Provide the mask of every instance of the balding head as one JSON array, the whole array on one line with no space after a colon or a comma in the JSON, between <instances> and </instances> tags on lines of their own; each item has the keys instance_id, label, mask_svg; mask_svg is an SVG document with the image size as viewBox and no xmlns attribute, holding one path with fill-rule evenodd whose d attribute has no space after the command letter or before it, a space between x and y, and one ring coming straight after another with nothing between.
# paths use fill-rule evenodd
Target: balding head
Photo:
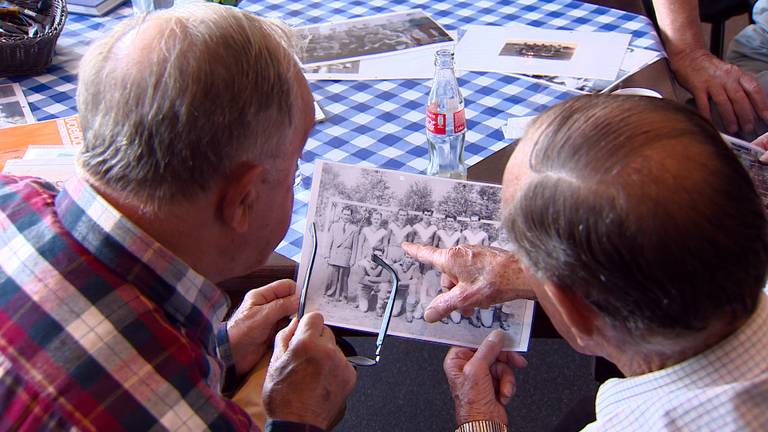
<instances>
[{"instance_id":1,"label":"balding head","mask_svg":"<svg viewBox=\"0 0 768 432\"><path fill-rule=\"evenodd\" d=\"M574 98L541 114L522 139L505 175L505 224L519 252L531 268L548 281L578 294L613 322L637 336L673 334L704 329L715 320L740 320L752 313L765 280L768 257L765 215L749 176L714 128L695 112L671 102L653 98L594 95Z\"/></svg>"},{"instance_id":2,"label":"balding head","mask_svg":"<svg viewBox=\"0 0 768 432\"><path fill-rule=\"evenodd\" d=\"M245 161L259 163L282 157L288 149L287 138L297 116L297 104L310 104L307 87L294 56L290 32L280 25L235 9L208 3L202 3L167 10L123 22L105 39L93 44L81 63L78 104L86 140L79 163L87 175L100 186L122 194L145 208L156 208L163 204L193 197L209 189L228 174L237 164Z\"/></svg>"}]
</instances>

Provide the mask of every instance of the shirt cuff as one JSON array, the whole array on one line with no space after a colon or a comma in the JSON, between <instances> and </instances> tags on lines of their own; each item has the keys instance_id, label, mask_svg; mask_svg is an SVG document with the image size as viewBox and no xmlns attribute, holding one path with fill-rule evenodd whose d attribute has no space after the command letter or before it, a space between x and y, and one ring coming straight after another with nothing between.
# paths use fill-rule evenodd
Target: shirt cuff
<instances>
[{"instance_id":1,"label":"shirt cuff","mask_svg":"<svg viewBox=\"0 0 768 432\"><path fill-rule=\"evenodd\" d=\"M320 428L312 425L281 420L268 419L265 424L265 432L325 432Z\"/></svg>"},{"instance_id":2,"label":"shirt cuff","mask_svg":"<svg viewBox=\"0 0 768 432\"><path fill-rule=\"evenodd\" d=\"M507 425L499 422L488 420L476 420L474 421L466 422L458 427L454 432L507 432L508 430Z\"/></svg>"},{"instance_id":3,"label":"shirt cuff","mask_svg":"<svg viewBox=\"0 0 768 432\"><path fill-rule=\"evenodd\" d=\"M227 330L227 325L225 321L219 327L216 332L216 343L217 355L223 364L224 370L224 376L222 392L227 393L225 392L232 391L237 382L237 374L233 357L230 348L229 338Z\"/></svg>"}]
</instances>

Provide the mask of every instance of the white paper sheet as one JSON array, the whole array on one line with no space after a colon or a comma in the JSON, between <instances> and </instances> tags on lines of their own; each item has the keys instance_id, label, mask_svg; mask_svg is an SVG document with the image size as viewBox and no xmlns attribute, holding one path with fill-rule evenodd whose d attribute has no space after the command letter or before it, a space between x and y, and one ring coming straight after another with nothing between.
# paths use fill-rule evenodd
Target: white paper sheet
<instances>
[{"instance_id":1,"label":"white paper sheet","mask_svg":"<svg viewBox=\"0 0 768 432\"><path fill-rule=\"evenodd\" d=\"M317 66L305 67L305 77L309 80L383 80L406 79L433 79L435 67L434 63L436 51L440 49L453 49L453 44L441 44L431 47L416 51L403 52L381 57ZM448 32L453 38L457 39L456 32Z\"/></svg>"},{"instance_id":2,"label":"white paper sheet","mask_svg":"<svg viewBox=\"0 0 768 432\"><path fill-rule=\"evenodd\" d=\"M302 63L306 66L346 62L361 59L367 59L404 52L433 48L437 46L451 46L455 41L444 28L422 10L405 11L358 18L342 21L296 28L295 32L306 41L302 54Z\"/></svg>"},{"instance_id":3,"label":"white paper sheet","mask_svg":"<svg viewBox=\"0 0 768 432\"><path fill-rule=\"evenodd\" d=\"M456 47L457 68L464 70L574 77L615 80L631 37L628 33L586 32L540 29L524 25L496 26L486 26L470 25L462 38Z\"/></svg>"},{"instance_id":4,"label":"white paper sheet","mask_svg":"<svg viewBox=\"0 0 768 432\"><path fill-rule=\"evenodd\" d=\"M75 158L62 157L54 159L13 159L6 161L3 171L3 174L19 176L29 176L42 178L54 184L60 189L66 180L72 177L76 174Z\"/></svg>"}]
</instances>

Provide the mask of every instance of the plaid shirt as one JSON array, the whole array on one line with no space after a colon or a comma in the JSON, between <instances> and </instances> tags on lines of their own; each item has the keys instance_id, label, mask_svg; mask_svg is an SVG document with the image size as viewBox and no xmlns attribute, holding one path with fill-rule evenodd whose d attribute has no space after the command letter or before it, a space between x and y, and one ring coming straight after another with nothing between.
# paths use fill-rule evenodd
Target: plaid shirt
<instances>
[{"instance_id":1,"label":"plaid shirt","mask_svg":"<svg viewBox=\"0 0 768 432\"><path fill-rule=\"evenodd\" d=\"M229 304L225 294L130 222L80 179L67 184L60 193L50 184L37 179L0 176L0 411L0 430L16 429L33 430L63 429L108 431L125 430L243 430L256 428L245 411L220 394L224 372L232 363L225 326L222 322Z\"/></svg>"}]
</instances>

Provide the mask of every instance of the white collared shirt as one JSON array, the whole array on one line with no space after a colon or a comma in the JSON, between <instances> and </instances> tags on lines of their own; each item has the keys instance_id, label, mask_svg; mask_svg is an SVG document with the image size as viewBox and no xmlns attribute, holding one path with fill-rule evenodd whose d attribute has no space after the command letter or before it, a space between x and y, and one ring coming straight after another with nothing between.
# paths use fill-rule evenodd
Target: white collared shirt
<instances>
[{"instance_id":1,"label":"white collared shirt","mask_svg":"<svg viewBox=\"0 0 768 432\"><path fill-rule=\"evenodd\" d=\"M738 331L712 348L688 360L664 369L635 377L607 380L599 389L596 401L597 420L585 428L586 432L605 431L768 431L768 297L763 293L755 312Z\"/></svg>"}]
</instances>

